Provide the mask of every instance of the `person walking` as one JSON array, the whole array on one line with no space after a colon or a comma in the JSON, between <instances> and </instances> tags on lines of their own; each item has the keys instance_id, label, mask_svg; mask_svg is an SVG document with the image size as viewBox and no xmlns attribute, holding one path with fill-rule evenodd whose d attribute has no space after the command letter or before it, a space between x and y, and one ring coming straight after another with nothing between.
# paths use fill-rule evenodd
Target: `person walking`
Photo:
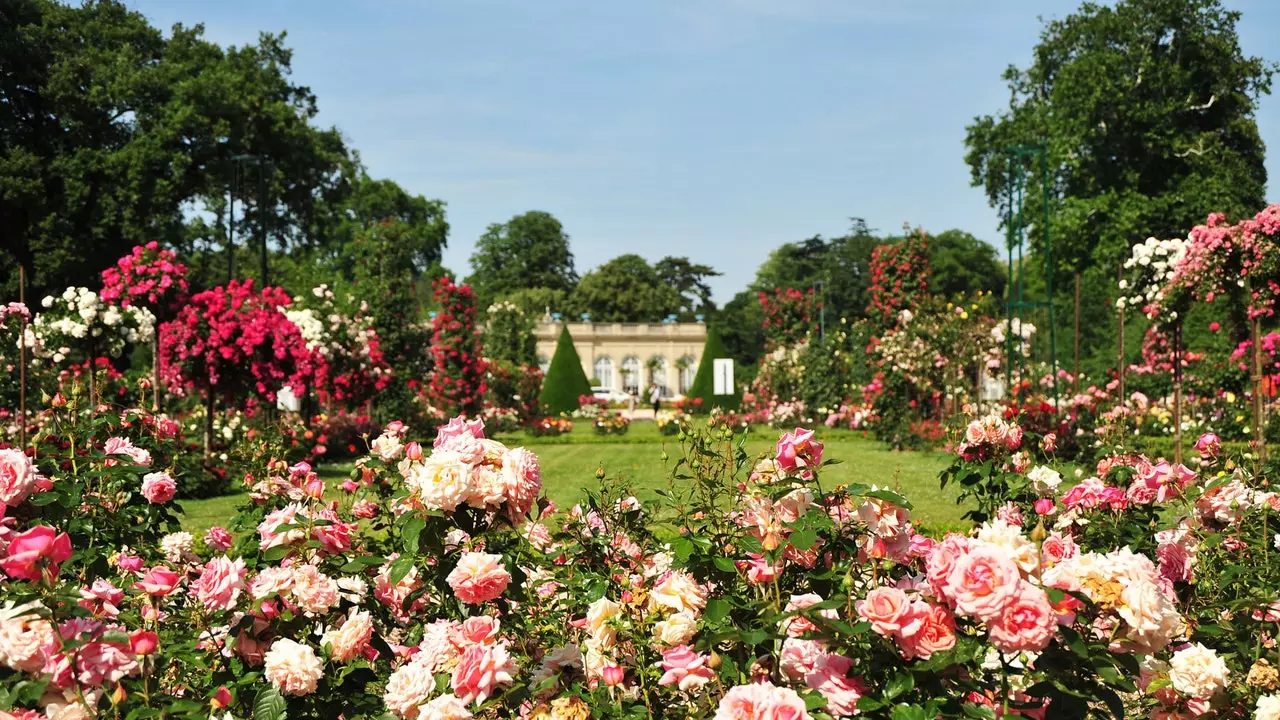
<instances>
[{"instance_id":1,"label":"person walking","mask_svg":"<svg viewBox=\"0 0 1280 720\"><path fill-rule=\"evenodd\" d=\"M652 385L649 395L649 398L653 408L655 419L660 409L661 399L662 392L661 389L657 384Z\"/></svg>"}]
</instances>

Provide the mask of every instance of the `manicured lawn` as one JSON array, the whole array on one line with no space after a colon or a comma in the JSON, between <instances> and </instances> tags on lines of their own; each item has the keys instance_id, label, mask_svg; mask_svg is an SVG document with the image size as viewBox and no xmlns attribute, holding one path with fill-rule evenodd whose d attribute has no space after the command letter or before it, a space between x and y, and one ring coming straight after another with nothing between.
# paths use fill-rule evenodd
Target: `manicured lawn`
<instances>
[{"instance_id":1,"label":"manicured lawn","mask_svg":"<svg viewBox=\"0 0 1280 720\"><path fill-rule=\"evenodd\" d=\"M589 428L556 438L533 438L523 434L499 438L509 445L525 445L535 452L541 461L544 489L561 509L567 509L581 498L584 490L597 486L596 473L602 466L608 475L622 478L632 483L642 501L656 499L655 490L669 487L671 470L681 450L676 438L663 438L651 423L636 422L627 435L619 437L598 437ZM955 505L956 489L939 490L937 475L950 461L943 453L892 452L872 439L841 431L818 432L825 445L824 457L842 461L823 470L823 486L858 483L892 489L905 495L914 505L914 516L934 530L960 527L963 508ZM226 523L235 513L235 507L244 501L244 494L182 503L186 513L185 528L192 532L202 532L212 525ZM776 434L768 430L750 435L745 449L753 456L772 450ZM349 464L323 467L321 472L333 486L349 473ZM666 463L661 460L664 448L669 457Z\"/></svg>"}]
</instances>

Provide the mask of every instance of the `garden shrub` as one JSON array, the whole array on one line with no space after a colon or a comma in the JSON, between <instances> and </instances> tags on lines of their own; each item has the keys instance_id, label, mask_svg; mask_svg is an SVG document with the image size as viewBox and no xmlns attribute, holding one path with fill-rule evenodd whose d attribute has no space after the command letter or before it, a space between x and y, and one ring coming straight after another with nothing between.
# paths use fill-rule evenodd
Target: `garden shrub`
<instances>
[{"instance_id":1,"label":"garden shrub","mask_svg":"<svg viewBox=\"0 0 1280 720\"><path fill-rule=\"evenodd\" d=\"M689 412L708 413L715 407L734 411L740 406L741 398L738 387L743 387L741 375L744 369L735 365L735 387L730 395L714 396L714 359L732 359L732 355L726 349L718 327L713 324L707 326L707 337L696 374L686 397L691 400L696 399L702 401L686 407Z\"/></svg>"},{"instance_id":2,"label":"garden shrub","mask_svg":"<svg viewBox=\"0 0 1280 720\"><path fill-rule=\"evenodd\" d=\"M543 411L553 415L572 412L580 407L579 397L591 394L591 386L582 367L580 358L573 344L568 328L564 326L558 339L556 349L543 382L540 397L540 404Z\"/></svg>"}]
</instances>

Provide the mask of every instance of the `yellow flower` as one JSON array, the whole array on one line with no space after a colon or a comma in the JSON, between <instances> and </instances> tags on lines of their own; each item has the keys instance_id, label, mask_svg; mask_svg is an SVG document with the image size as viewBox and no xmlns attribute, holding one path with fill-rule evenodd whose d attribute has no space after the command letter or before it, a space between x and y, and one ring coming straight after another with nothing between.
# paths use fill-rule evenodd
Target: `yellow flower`
<instances>
[{"instance_id":1,"label":"yellow flower","mask_svg":"<svg viewBox=\"0 0 1280 720\"><path fill-rule=\"evenodd\" d=\"M961 316L962 319L968 319L969 315L968 312L962 312L960 316Z\"/></svg>"}]
</instances>

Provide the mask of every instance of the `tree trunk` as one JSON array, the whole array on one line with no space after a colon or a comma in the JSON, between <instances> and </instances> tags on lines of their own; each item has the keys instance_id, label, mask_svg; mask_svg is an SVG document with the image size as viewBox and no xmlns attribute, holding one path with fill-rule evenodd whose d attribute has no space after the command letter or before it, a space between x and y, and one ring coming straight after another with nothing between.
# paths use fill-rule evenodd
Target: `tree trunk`
<instances>
[{"instance_id":1,"label":"tree trunk","mask_svg":"<svg viewBox=\"0 0 1280 720\"><path fill-rule=\"evenodd\" d=\"M1252 317L1250 321L1251 335L1253 354L1253 414L1254 436L1257 452L1261 462L1266 462L1263 400L1262 396L1263 386L1261 354L1261 343L1260 320L1256 317Z\"/></svg>"},{"instance_id":2,"label":"tree trunk","mask_svg":"<svg viewBox=\"0 0 1280 720\"><path fill-rule=\"evenodd\" d=\"M204 457L207 461L211 456L213 433L215 403L212 390L206 392L205 405L205 409L206 415L204 429Z\"/></svg>"},{"instance_id":3,"label":"tree trunk","mask_svg":"<svg viewBox=\"0 0 1280 720\"><path fill-rule=\"evenodd\" d=\"M1173 414L1174 428L1174 464L1181 464L1182 460L1182 391L1181 322L1179 319L1172 328L1173 348L1172 356L1173 365L1174 410Z\"/></svg>"},{"instance_id":4,"label":"tree trunk","mask_svg":"<svg viewBox=\"0 0 1280 720\"><path fill-rule=\"evenodd\" d=\"M1077 271L1074 278L1075 282L1074 295L1074 364L1073 368L1074 384L1074 393L1079 395L1080 379L1080 318L1081 296L1081 273Z\"/></svg>"}]
</instances>

